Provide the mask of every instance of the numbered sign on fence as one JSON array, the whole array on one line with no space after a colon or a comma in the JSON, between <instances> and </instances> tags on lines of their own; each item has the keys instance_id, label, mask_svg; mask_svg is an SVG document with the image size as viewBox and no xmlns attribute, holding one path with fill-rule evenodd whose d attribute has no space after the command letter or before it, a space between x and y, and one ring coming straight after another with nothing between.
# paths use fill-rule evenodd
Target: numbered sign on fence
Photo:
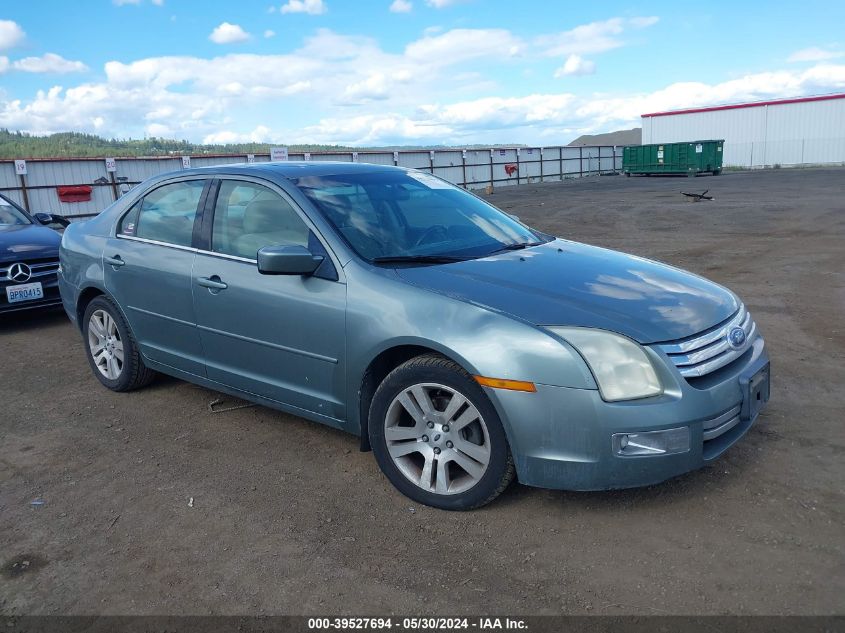
<instances>
[{"instance_id":1,"label":"numbered sign on fence","mask_svg":"<svg viewBox=\"0 0 845 633\"><path fill-rule=\"evenodd\" d=\"M270 157L271 161L288 161L288 147L275 147L270 149Z\"/></svg>"},{"instance_id":2,"label":"numbered sign on fence","mask_svg":"<svg viewBox=\"0 0 845 633\"><path fill-rule=\"evenodd\" d=\"M358 162L358 152L352 152L352 162Z\"/></svg>"},{"instance_id":3,"label":"numbered sign on fence","mask_svg":"<svg viewBox=\"0 0 845 633\"><path fill-rule=\"evenodd\" d=\"M15 170L16 174L20 176L27 174L27 168L25 160L15 160L14 162L15 166Z\"/></svg>"},{"instance_id":4,"label":"numbered sign on fence","mask_svg":"<svg viewBox=\"0 0 845 633\"><path fill-rule=\"evenodd\" d=\"M255 155L253 154L247 154L247 162L251 164L254 163L255 163Z\"/></svg>"},{"instance_id":5,"label":"numbered sign on fence","mask_svg":"<svg viewBox=\"0 0 845 633\"><path fill-rule=\"evenodd\" d=\"M306 161L310 161L311 159L311 153L309 152L305 152L304 155L304 160Z\"/></svg>"},{"instance_id":6,"label":"numbered sign on fence","mask_svg":"<svg viewBox=\"0 0 845 633\"><path fill-rule=\"evenodd\" d=\"M398 166L399 158L399 153L398 151L394 151L393 154L393 158L394 164L397 164Z\"/></svg>"},{"instance_id":7,"label":"numbered sign on fence","mask_svg":"<svg viewBox=\"0 0 845 633\"><path fill-rule=\"evenodd\" d=\"M190 169L191 167L191 157L189 156L183 156L181 157L182 167L184 169Z\"/></svg>"},{"instance_id":8,"label":"numbered sign on fence","mask_svg":"<svg viewBox=\"0 0 845 633\"><path fill-rule=\"evenodd\" d=\"M116 166L116 162L115 158L106 158L105 161L106 171L109 172L115 172L117 171Z\"/></svg>"}]
</instances>

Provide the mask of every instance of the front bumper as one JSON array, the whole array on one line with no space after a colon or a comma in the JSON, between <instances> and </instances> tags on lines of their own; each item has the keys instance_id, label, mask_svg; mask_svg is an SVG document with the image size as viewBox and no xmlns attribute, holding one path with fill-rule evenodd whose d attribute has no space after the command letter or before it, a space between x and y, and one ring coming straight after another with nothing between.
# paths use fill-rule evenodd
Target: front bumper
<instances>
[{"instance_id":1,"label":"front bumper","mask_svg":"<svg viewBox=\"0 0 845 633\"><path fill-rule=\"evenodd\" d=\"M600 490L651 485L699 468L715 459L741 438L755 422L760 406L749 409L745 397L747 381L770 363L762 337L758 337L744 356L707 385L694 387L678 376L677 386L660 396L633 401L608 403L602 400L598 391L538 385L536 394L487 389L505 425L520 482L531 486L572 490ZM688 426L690 435L689 450L679 453L656 455L620 456L613 451L613 434L655 431Z\"/></svg>"}]
</instances>

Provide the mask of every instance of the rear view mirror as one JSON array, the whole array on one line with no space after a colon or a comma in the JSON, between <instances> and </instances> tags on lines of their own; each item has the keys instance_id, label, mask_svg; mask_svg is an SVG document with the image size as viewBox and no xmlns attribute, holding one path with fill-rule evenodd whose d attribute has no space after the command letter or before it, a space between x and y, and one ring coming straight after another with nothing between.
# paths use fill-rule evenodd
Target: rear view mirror
<instances>
[{"instance_id":1,"label":"rear view mirror","mask_svg":"<svg viewBox=\"0 0 845 633\"><path fill-rule=\"evenodd\" d=\"M315 255L303 246L295 245L286 246L265 246L256 253L259 273L271 275L312 275L325 258L321 255Z\"/></svg>"},{"instance_id":2,"label":"rear view mirror","mask_svg":"<svg viewBox=\"0 0 845 633\"><path fill-rule=\"evenodd\" d=\"M43 225L58 224L66 228L70 223L68 219L61 215L41 212L33 214L33 216L37 221Z\"/></svg>"}]
</instances>

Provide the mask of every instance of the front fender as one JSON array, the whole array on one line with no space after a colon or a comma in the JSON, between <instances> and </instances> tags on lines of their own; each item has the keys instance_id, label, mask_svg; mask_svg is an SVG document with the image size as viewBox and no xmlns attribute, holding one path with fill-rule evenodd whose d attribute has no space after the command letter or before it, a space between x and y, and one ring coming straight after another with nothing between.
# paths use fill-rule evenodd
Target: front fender
<instances>
[{"instance_id":1,"label":"front fender","mask_svg":"<svg viewBox=\"0 0 845 633\"><path fill-rule=\"evenodd\" d=\"M390 270L370 270L352 263L346 270L349 287L347 313L348 369L348 401L350 405L358 401L363 376L374 359L392 347L412 345L431 349L452 359L474 375L525 381L542 384L583 389L598 389L593 376L581 357L572 347L538 327L466 302L415 287L403 281ZM348 406L350 429L361 429L358 407Z\"/></svg>"}]
</instances>

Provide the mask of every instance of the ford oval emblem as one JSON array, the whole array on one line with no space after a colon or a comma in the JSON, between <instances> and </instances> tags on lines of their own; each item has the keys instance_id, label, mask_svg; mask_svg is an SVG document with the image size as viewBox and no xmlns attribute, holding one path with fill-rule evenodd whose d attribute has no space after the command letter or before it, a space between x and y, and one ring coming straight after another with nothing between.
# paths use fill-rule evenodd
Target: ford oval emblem
<instances>
[{"instance_id":1,"label":"ford oval emblem","mask_svg":"<svg viewBox=\"0 0 845 633\"><path fill-rule=\"evenodd\" d=\"M727 335L727 341L730 347L736 350L741 349L745 344L747 339L745 331L739 326L731 328Z\"/></svg>"}]
</instances>

